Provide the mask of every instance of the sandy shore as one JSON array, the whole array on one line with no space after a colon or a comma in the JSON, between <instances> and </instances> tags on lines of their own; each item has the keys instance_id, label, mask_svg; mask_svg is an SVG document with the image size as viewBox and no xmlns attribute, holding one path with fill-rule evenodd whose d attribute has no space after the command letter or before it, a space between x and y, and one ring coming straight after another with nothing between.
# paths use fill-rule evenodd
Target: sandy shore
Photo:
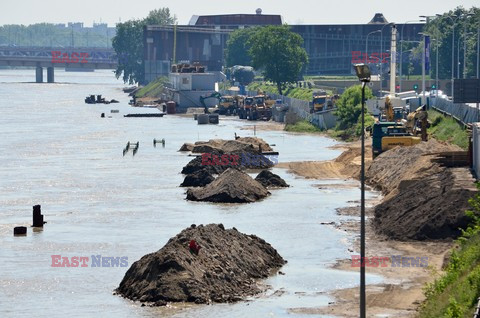
<instances>
[{"instance_id":1,"label":"sandy shore","mask_svg":"<svg viewBox=\"0 0 480 318\"><path fill-rule=\"evenodd\" d=\"M376 234L367 220L366 257L386 257L385 266L373 267L366 267L367 274L375 274L384 277L384 283L367 285L367 316L412 317L416 315L416 310L424 299L423 286L434 279L433 273L441 272L445 257L453 244L449 242L424 242L414 241L404 242L389 240ZM306 162L280 163L276 167L284 168L297 175L321 180L328 179L341 179L358 178L360 170L360 142L348 144L341 144L334 147L346 150L339 157L331 161L319 162ZM336 290L329 294L336 299L326 307L310 308L292 308L290 312L308 314L321 314L342 317L358 317L359 299L359 291L357 287L345 289ZM428 267L404 267L392 266L391 255L400 255L406 257L428 257ZM354 234L359 232L359 219L334 225L339 229ZM336 269L359 272L359 267L352 267L352 259L343 259L336 262L332 267ZM339 214L358 217L360 213L359 204L358 206L337 209ZM351 255L359 255L359 238L358 235L349 248ZM367 218L373 218L374 205L381 201L369 201L367 212ZM367 167L371 160L371 148L366 151L366 161ZM367 148L371 143L367 142Z\"/></svg>"}]
</instances>

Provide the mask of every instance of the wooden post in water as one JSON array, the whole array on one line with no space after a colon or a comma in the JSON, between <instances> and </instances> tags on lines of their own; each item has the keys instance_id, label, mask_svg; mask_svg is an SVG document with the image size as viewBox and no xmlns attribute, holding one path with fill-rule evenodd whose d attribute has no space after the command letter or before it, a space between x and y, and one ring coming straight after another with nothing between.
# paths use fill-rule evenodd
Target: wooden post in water
<instances>
[{"instance_id":1,"label":"wooden post in water","mask_svg":"<svg viewBox=\"0 0 480 318\"><path fill-rule=\"evenodd\" d=\"M26 235L27 233L27 228L24 226L17 226L19 227L14 227L14 236L21 235Z\"/></svg>"},{"instance_id":2,"label":"wooden post in water","mask_svg":"<svg viewBox=\"0 0 480 318\"><path fill-rule=\"evenodd\" d=\"M43 227L44 223L44 217L41 213L41 207L40 205L36 205L34 206L33 207L33 227Z\"/></svg>"}]
</instances>

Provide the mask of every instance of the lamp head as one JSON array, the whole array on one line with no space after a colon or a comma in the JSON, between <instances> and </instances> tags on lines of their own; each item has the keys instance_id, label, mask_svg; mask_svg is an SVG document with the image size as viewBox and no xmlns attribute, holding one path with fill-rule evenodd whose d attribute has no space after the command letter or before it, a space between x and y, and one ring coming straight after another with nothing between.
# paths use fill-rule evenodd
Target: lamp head
<instances>
[{"instance_id":1,"label":"lamp head","mask_svg":"<svg viewBox=\"0 0 480 318\"><path fill-rule=\"evenodd\" d=\"M359 64L354 64L353 66L355 70L357 76L361 82L370 82L371 77L371 73L369 68L368 65L364 64L365 63L361 63Z\"/></svg>"}]
</instances>

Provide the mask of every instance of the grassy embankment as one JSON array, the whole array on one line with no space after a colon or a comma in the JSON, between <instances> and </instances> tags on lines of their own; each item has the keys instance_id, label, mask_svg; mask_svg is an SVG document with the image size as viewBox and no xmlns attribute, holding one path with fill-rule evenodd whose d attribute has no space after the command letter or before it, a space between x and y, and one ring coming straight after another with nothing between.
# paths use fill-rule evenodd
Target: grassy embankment
<instances>
[{"instance_id":1,"label":"grassy embankment","mask_svg":"<svg viewBox=\"0 0 480 318\"><path fill-rule=\"evenodd\" d=\"M454 118L445 116L439 112L433 110L429 110L428 113L429 119L432 124L428 131L429 135L440 141L446 141L452 144L457 145L466 150L468 149L468 133Z\"/></svg>"},{"instance_id":2,"label":"grassy embankment","mask_svg":"<svg viewBox=\"0 0 480 318\"><path fill-rule=\"evenodd\" d=\"M419 317L424 318L451 317L449 318L472 317L476 307L480 293L480 195L478 194L470 200L471 210L466 213L474 220L468 229L464 231L462 236L456 241L457 247L452 250L448 265L443 275L434 274L436 277L435 281L425 287L426 300L422 305L420 310Z\"/></svg>"},{"instance_id":3,"label":"grassy embankment","mask_svg":"<svg viewBox=\"0 0 480 318\"><path fill-rule=\"evenodd\" d=\"M165 83L169 81L167 77L159 77L144 87L139 90L135 95L137 98L152 97L160 97Z\"/></svg>"},{"instance_id":4,"label":"grassy embankment","mask_svg":"<svg viewBox=\"0 0 480 318\"><path fill-rule=\"evenodd\" d=\"M313 88L295 87L291 86L286 88L283 92L283 95L289 97L307 101L311 101L313 96L312 94L314 90ZM253 82L249 84L247 89L250 91L258 91L259 89L265 92L271 93L278 94L278 90L273 83L263 82ZM327 90L328 95L333 93Z\"/></svg>"}]
</instances>

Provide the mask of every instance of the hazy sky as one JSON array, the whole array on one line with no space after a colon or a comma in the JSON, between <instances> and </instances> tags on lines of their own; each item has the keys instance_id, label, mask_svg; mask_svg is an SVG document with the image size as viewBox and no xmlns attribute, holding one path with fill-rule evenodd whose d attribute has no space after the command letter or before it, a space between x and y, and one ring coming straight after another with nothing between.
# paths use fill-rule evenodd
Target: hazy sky
<instances>
[{"instance_id":1,"label":"hazy sky","mask_svg":"<svg viewBox=\"0 0 480 318\"><path fill-rule=\"evenodd\" d=\"M167 1L159 0L155 1L139 0L85 0L69 1L47 0L1 0L0 9L0 25L7 24L29 24L41 22L61 23L74 22L84 22L86 26L90 26L94 22L105 22L113 26L115 22L145 17L151 9L169 7L172 13L176 15L180 24L187 24L192 15L202 15L244 13L255 13L256 8L261 8L264 14L279 14L284 17L284 21L290 24L356 24L367 23L376 12L382 12L389 22L403 23L408 20L417 19L419 15L433 15L437 13L442 13L461 5L466 8L474 6L480 7L480 0L363 0L265 0L261 1L245 0L205 0Z\"/></svg>"}]
</instances>

